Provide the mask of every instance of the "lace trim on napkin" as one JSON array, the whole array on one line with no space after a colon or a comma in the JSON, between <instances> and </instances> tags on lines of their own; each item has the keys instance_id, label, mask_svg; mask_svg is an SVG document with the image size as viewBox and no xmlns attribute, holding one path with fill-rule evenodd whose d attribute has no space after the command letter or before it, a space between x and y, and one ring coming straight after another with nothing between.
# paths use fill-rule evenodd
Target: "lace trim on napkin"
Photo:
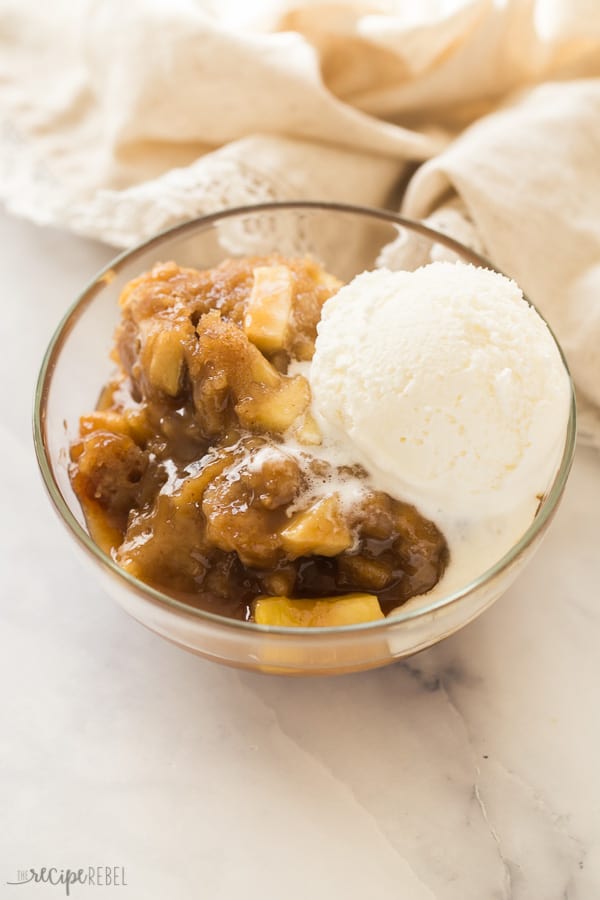
<instances>
[{"instance_id":1,"label":"lace trim on napkin","mask_svg":"<svg viewBox=\"0 0 600 900\"><path fill-rule=\"evenodd\" d=\"M227 148L205 155L188 167L171 170L158 178L121 190L101 189L86 199L70 197L63 184L55 180L43 163L37 161L27 144L9 123L5 123L0 132L0 193L10 211L31 218L39 224L65 226L81 234L120 246L131 245L171 226L198 216L236 206L295 198L300 193L285 182L279 173L265 173Z\"/></svg>"}]
</instances>

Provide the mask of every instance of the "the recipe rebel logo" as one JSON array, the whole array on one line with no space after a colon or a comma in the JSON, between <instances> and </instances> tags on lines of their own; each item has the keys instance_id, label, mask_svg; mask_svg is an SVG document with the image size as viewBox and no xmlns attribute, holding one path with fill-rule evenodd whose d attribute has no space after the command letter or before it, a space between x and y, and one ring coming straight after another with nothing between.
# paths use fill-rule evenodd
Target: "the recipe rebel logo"
<instances>
[{"instance_id":1,"label":"the recipe rebel logo","mask_svg":"<svg viewBox=\"0 0 600 900\"><path fill-rule=\"evenodd\" d=\"M100 887L127 887L125 867L119 866L90 866L75 869L52 867L17 869L16 879L6 881L7 885L19 886L37 884L41 885L62 886L67 897L71 896L71 889L78 885ZM28 891L27 897L31 896Z\"/></svg>"}]
</instances>

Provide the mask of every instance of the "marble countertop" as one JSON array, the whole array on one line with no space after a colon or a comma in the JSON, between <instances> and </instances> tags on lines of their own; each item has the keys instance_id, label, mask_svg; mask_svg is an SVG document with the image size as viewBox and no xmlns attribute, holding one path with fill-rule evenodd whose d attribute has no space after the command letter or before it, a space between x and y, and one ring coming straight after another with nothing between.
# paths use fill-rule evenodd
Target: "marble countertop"
<instances>
[{"instance_id":1,"label":"marble countertop","mask_svg":"<svg viewBox=\"0 0 600 900\"><path fill-rule=\"evenodd\" d=\"M438 646L386 669L339 678L296 680L246 673L217 666L176 649L128 618L88 576L46 499L36 469L29 428L33 386L44 349L60 316L95 270L114 254L109 248L0 215L2 271L1 355L1 488L0 551L2 730L0 741L0 896L28 900L65 896L64 886L9 884L21 869L124 867L125 887L72 886L71 897L125 896L137 900L215 900L219 898L429 900L590 900L600 897L600 550L600 456L580 447L564 502L539 553L508 594L476 622Z\"/></svg>"}]
</instances>

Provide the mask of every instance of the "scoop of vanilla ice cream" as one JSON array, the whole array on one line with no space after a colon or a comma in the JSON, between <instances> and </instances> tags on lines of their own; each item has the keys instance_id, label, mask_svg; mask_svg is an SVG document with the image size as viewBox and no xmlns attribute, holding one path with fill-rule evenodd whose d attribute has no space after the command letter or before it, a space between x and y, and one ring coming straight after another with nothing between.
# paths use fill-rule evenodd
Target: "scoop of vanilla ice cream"
<instances>
[{"instance_id":1,"label":"scoop of vanilla ice cream","mask_svg":"<svg viewBox=\"0 0 600 900\"><path fill-rule=\"evenodd\" d=\"M376 487L410 503L435 521L479 519L486 514L502 515L517 507L532 519L541 494L549 487L561 457L569 411L570 385L558 348L546 324L527 302L515 282L491 270L460 263L436 262L412 272L381 269L361 274L325 303L310 371L314 413L326 441L336 445L346 462L362 463Z\"/></svg>"}]
</instances>

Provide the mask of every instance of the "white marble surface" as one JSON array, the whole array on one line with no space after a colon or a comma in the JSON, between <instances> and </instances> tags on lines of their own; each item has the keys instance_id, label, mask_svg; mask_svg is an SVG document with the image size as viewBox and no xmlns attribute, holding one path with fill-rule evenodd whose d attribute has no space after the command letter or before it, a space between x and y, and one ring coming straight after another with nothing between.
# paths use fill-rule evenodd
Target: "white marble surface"
<instances>
[{"instance_id":1,"label":"white marble surface","mask_svg":"<svg viewBox=\"0 0 600 900\"><path fill-rule=\"evenodd\" d=\"M44 885L8 886L18 869L44 866L125 865L127 888L72 888L71 897L126 896L136 900L250 898L298 900L344 897L389 900L594 900L600 896L600 663L600 457L580 449L564 503L539 554L510 592L489 612L459 634L403 664L365 674L318 680L291 680L232 671L182 653L130 620L87 576L48 503L36 471L30 435L31 393L43 350L60 315L84 283L112 253L107 248L1 216L0 220L1 292L1 494L0 545L2 729L0 747L0 896L28 899L65 896L63 888Z\"/></svg>"}]
</instances>

